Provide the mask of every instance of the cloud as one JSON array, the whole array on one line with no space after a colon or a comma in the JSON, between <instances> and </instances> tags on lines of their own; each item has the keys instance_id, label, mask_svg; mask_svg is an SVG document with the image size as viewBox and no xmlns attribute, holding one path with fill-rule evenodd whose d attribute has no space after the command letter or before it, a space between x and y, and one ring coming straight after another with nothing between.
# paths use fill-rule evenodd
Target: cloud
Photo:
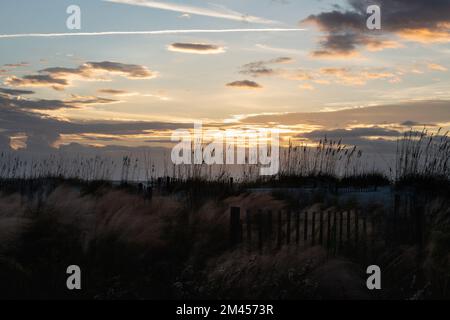
<instances>
[{"instance_id":1,"label":"cloud","mask_svg":"<svg viewBox=\"0 0 450 320\"><path fill-rule=\"evenodd\" d=\"M420 101L370 107L346 109L337 111L323 112L299 113L290 113L275 115L267 115L251 116L240 120L244 124L252 124L277 123L283 125L292 125L296 126L300 125L324 127L329 129L338 128L346 128L349 126L365 125L376 126L404 123L406 121L411 121L419 123L450 123L450 101L446 100L438 101Z\"/></svg>"},{"instance_id":2,"label":"cloud","mask_svg":"<svg viewBox=\"0 0 450 320\"><path fill-rule=\"evenodd\" d=\"M107 104L112 104L122 102L119 100L111 99L93 96L86 96L72 95L70 99L68 99L64 100L64 103L74 106L79 108L82 107L90 105Z\"/></svg>"},{"instance_id":3,"label":"cloud","mask_svg":"<svg viewBox=\"0 0 450 320\"><path fill-rule=\"evenodd\" d=\"M207 8L181 4L158 1L140 0L103 0L108 2L131 5L136 6L140 6L157 9L177 12L183 14L197 15L230 20L253 23L264 24L278 24L278 22L263 18L249 15L231 10L221 5L216 5L212 8Z\"/></svg>"},{"instance_id":4,"label":"cloud","mask_svg":"<svg viewBox=\"0 0 450 320\"><path fill-rule=\"evenodd\" d=\"M319 71L320 75L324 76L327 79L337 83L345 85L358 86L365 85L368 81L373 80L377 80L381 79L395 81L399 79L399 75L394 72L390 72L380 68L332 68L321 68Z\"/></svg>"},{"instance_id":5,"label":"cloud","mask_svg":"<svg viewBox=\"0 0 450 320\"><path fill-rule=\"evenodd\" d=\"M21 63L6 64L2 65L5 67L10 68L17 68L22 67L29 66L29 63L27 62L19 62Z\"/></svg>"},{"instance_id":6,"label":"cloud","mask_svg":"<svg viewBox=\"0 0 450 320\"><path fill-rule=\"evenodd\" d=\"M56 110L66 108L74 108L74 106L67 104L63 101L59 100L48 100L42 99L32 100L26 99L19 97L13 97L5 95L0 95L0 106L4 107L8 106L8 108L15 108L25 110L29 109L32 110Z\"/></svg>"},{"instance_id":7,"label":"cloud","mask_svg":"<svg viewBox=\"0 0 450 320\"><path fill-rule=\"evenodd\" d=\"M244 80L242 81L237 81L229 83L225 86L229 87L245 89L261 89L262 87L261 85L253 81L248 80Z\"/></svg>"},{"instance_id":8,"label":"cloud","mask_svg":"<svg viewBox=\"0 0 450 320\"><path fill-rule=\"evenodd\" d=\"M184 13L180 15L179 18L181 18L190 19L191 17L191 15L187 13Z\"/></svg>"},{"instance_id":9,"label":"cloud","mask_svg":"<svg viewBox=\"0 0 450 320\"><path fill-rule=\"evenodd\" d=\"M320 44L321 48L313 52L314 57L342 57L356 55L360 46L374 52L388 48L397 48L402 45L397 41L386 39L387 36L394 35L403 40L424 43L450 43L450 2L446 0L413 0L409 1L401 0L379 0L375 3L382 8L382 30L378 32L373 32L366 27L366 20L368 16L366 12L367 7L372 3L366 0L347 0L349 10L340 9L309 16L300 23L306 25L311 24L317 26L325 35Z\"/></svg>"},{"instance_id":10,"label":"cloud","mask_svg":"<svg viewBox=\"0 0 450 320\"><path fill-rule=\"evenodd\" d=\"M357 57L361 54L357 51L358 46L364 46L369 51L375 52L376 51L381 51L385 49L394 49L403 47L403 45L396 41L364 36L353 33L345 33L343 34L328 35L321 43L322 50L317 50L312 53L312 57L325 58L342 58Z\"/></svg>"},{"instance_id":11,"label":"cloud","mask_svg":"<svg viewBox=\"0 0 450 320\"><path fill-rule=\"evenodd\" d=\"M24 90L19 90L4 88L0 88L0 93L16 96L26 95L30 95L35 93L34 91Z\"/></svg>"},{"instance_id":12,"label":"cloud","mask_svg":"<svg viewBox=\"0 0 450 320\"><path fill-rule=\"evenodd\" d=\"M6 78L5 84L12 87L50 87L56 90L62 90L71 84L73 80L97 80L104 81L109 79L105 76L118 75L130 79L151 79L156 77L158 73L150 70L144 66L132 64L125 64L116 62L105 61L101 62L88 62L75 68L59 67L54 67L48 68L38 71L38 74L19 77L14 76Z\"/></svg>"},{"instance_id":13,"label":"cloud","mask_svg":"<svg viewBox=\"0 0 450 320\"><path fill-rule=\"evenodd\" d=\"M278 77L284 79L296 81L306 81L313 82L317 84L326 84L333 83L350 86L358 86L365 85L368 81L375 80L386 80L392 82L397 82L401 81L400 76L403 74L397 70L389 70L384 68L366 67L355 67L351 68L335 67L321 68L316 70L306 69L293 69L282 67L274 68L273 64L286 64L294 61L288 57L282 57L273 60L252 62L241 67L240 73L251 76L256 78L261 77ZM303 89L312 89L312 83L302 84Z\"/></svg>"},{"instance_id":14,"label":"cloud","mask_svg":"<svg viewBox=\"0 0 450 320\"><path fill-rule=\"evenodd\" d=\"M413 121L408 120L402 123L401 122L401 126L410 127L434 127L438 126L436 124L428 123L424 123Z\"/></svg>"},{"instance_id":15,"label":"cloud","mask_svg":"<svg viewBox=\"0 0 450 320\"><path fill-rule=\"evenodd\" d=\"M285 64L293 62L293 59L289 57L279 57L271 60L261 61L252 62L242 66L240 73L242 74L249 75L255 77L266 76L270 76L278 74L277 70L273 69L272 65Z\"/></svg>"},{"instance_id":16,"label":"cloud","mask_svg":"<svg viewBox=\"0 0 450 320\"><path fill-rule=\"evenodd\" d=\"M224 47L210 44L194 43L174 43L169 46L168 45L168 50L174 52L188 53L199 54L218 54L226 52Z\"/></svg>"},{"instance_id":17,"label":"cloud","mask_svg":"<svg viewBox=\"0 0 450 320\"><path fill-rule=\"evenodd\" d=\"M89 97L73 95L69 99L63 100L32 99L27 99L20 96L15 96L8 94L0 94L0 106L17 109L24 110L53 110L68 109L81 108L85 106L91 105L102 104L108 104L121 102L117 100L103 98L99 97Z\"/></svg>"},{"instance_id":18,"label":"cloud","mask_svg":"<svg viewBox=\"0 0 450 320\"><path fill-rule=\"evenodd\" d=\"M11 145L10 147L11 142L11 138L8 136L1 133L3 132L0 132L0 150L7 151L11 150Z\"/></svg>"},{"instance_id":19,"label":"cloud","mask_svg":"<svg viewBox=\"0 0 450 320\"><path fill-rule=\"evenodd\" d=\"M432 43L446 43L450 42L450 24L443 24L441 29L431 30L426 28L408 29L401 30L397 32L400 37L406 40L425 44Z\"/></svg>"},{"instance_id":20,"label":"cloud","mask_svg":"<svg viewBox=\"0 0 450 320\"><path fill-rule=\"evenodd\" d=\"M118 63L116 62L104 61L102 62L89 62L81 67L83 69L101 71L106 71L110 73L118 74L125 77L129 79L149 79L157 77L157 73L149 70L147 67L139 65Z\"/></svg>"},{"instance_id":21,"label":"cloud","mask_svg":"<svg viewBox=\"0 0 450 320\"><path fill-rule=\"evenodd\" d=\"M385 165L392 166L397 146L397 139L402 138L402 132L397 130L378 127L360 127L348 129L322 130L315 130L311 132L300 134L296 137L302 139L307 139L311 141L317 141L326 137L330 140L337 141L341 141L341 145L353 146L357 146L359 150L363 150L365 155L370 155L369 159L371 159L377 167L382 167Z\"/></svg>"},{"instance_id":22,"label":"cloud","mask_svg":"<svg viewBox=\"0 0 450 320\"><path fill-rule=\"evenodd\" d=\"M96 91L101 94L104 94L116 96L127 96L136 95L137 93L124 90L112 89L100 89Z\"/></svg>"},{"instance_id":23,"label":"cloud","mask_svg":"<svg viewBox=\"0 0 450 320\"><path fill-rule=\"evenodd\" d=\"M54 109L58 106L66 108L67 106L77 107L70 104L85 104L96 103L99 101L91 97L79 97L75 96L67 102L54 100L26 100L10 99L0 95L0 136L9 141L9 137L19 134L27 136L27 151L45 152L54 151L53 147L62 135L114 135L118 137L129 135L145 135L147 138L150 132L163 131L181 129L187 129L192 127L191 123L148 122L138 121L87 121L79 122L62 120L50 117L46 117L32 110L40 110L48 108Z\"/></svg>"},{"instance_id":24,"label":"cloud","mask_svg":"<svg viewBox=\"0 0 450 320\"><path fill-rule=\"evenodd\" d=\"M315 88L313 85L306 83L304 84L302 84L298 87L303 90L307 90L311 91L316 89Z\"/></svg>"},{"instance_id":25,"label":"cloud","mask_svg":"<svg viewBox=\"0 0 450 320\"><path fill-rule=\"evenodd\" d=\"M69 83L66 79L56 78L48 74L46 75L40 74L36 75L27 75L21 78L20 77L12 76L5 79L4 84L13 87L50 87L56 90L60 90L64 89L64 87L69 85Z\"/></svg>"},{"instance_id":26,"label":"cloud","mask_svg":"<svg viewBox=\"0 0 450 320\"><path fill-rule=\"evenodd\" d=\"M149 70L147 67L133 64L126 64L108 61L101 62L88 62L76 68L66 68L58 67L43 69L38 72L46 74L59 78L69 77L67 76L73 75L88 79L96 79L99 73L103 73L116 74L131 79L150 79L156 77L157 73Z\"/></svg>"},{"instance_id":27,"label":"cloud","mask_svg":"<svg viewBox=\"0 0 450 320\"><path fill-rule=\"evenodd\" d=\"M447 68L439 64L435 63L429 63L428 66L429 69L435 71L440 71L444 72L448 70Z\"/></svg>"},{"instance_id":28,"label":"cloud","mask_svg":"<svg viewBox=\"0 0 450 320\"><path fill-rule=\"evenodd\" d=\"M321 130L315 130L308 133L301 134L302 137L306 137L313 140L317 139L321 139L325 137L336 140L337 139L356 138L379 137L386 137L390 138L395 137L399 137L403 134L397 130L389 129L375 126L373 127L360 127L348 129Z\"/></svg>"}]
</instances>

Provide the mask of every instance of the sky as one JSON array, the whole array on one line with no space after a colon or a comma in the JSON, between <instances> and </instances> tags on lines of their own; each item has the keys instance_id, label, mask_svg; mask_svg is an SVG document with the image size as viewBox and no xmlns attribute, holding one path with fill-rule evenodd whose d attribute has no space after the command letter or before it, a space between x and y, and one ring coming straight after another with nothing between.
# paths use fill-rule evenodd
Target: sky
<instances>
[{"instance_id":1,"label":"sky","mask_svg":"<svg viewBox=\"0 0 450 320\"><path fill-rule=\"evenodd\" d=\"M285 142L313 143L324 136L345 140L381 153L391 150L395 139L406 130L426 127L431 131L450 128L450 0L342 0L338 1L250 0L203 1L93 0L17 0L0 2L0 149L5 150L25 150L39 152L50 152L62 146L89 146L97 149L109 146L141 147L166 146L173 130L193 127L193 121L202 121L207 126L221 129L263 127L280 129ZM381 7L381 30L368 30L366 7L375 3ZM66 8L77 4L81 10L81 30L68 30Z\"/></svg>"}]
</instances>

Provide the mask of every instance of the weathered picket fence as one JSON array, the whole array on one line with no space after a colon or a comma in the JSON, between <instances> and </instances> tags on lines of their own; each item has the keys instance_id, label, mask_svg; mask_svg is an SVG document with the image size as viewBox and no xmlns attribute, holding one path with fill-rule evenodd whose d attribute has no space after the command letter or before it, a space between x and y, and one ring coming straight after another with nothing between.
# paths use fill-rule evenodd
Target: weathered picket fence
<instances>
[{"instance_id":1,"label":"weathered picket fence","mask_svg":"<svg viewBox=\"0 0 450 320\"><path fill-rule=\"evenodd\" d=\"M365 257L372 252L375 242L381 242L385 245L390 246L401 244L417 245L422 248L427 234L427 218L425 204L428 200L418 197L417 194L405 192L393 193L392 206L379 215L369 215L361 209L347 210L306 210L300 211L242 210L238 207L232 207L230 211L230 244L232 248L240 247L252 251L278 250L285 245L303 248L319 245L325 247L330 254L350 254L356 257Z\"/></svg>"},{"instance_id":2,"label":"weathered picket fence","mask_svg":"<svg viewBox=\"0 0 450 320\"><path fill-rule=\"evenodd\" d=\"M325 247L329 253L334 254L350 250L358 254L365 254L367 250L367 243L373 230L372 224L368 221L366 216L360 210L340 211L300 211L296 212L284 211L258 210L254 212L247 210L243 213L239 207L232 207L230 214L230 246L234 248L240 246L250 251L278 250L285 245L294 245L302 248L320 245Z\"/></svg>"}]
</instances>

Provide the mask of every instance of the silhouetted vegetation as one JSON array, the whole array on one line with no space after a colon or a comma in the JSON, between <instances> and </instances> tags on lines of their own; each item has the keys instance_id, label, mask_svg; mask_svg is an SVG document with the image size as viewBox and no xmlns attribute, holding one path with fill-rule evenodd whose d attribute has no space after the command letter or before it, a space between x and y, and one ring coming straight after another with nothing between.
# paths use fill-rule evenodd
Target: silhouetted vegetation
<instances>
[{"instance_id":1,"label":"silhouetted vegetation","mask_svg":"<svg viewBox=\"0 0 450 320\"><path fill-rule=\"evenodd\" d=\"M100 158L65 160L55 157L26 164L11 154L2 153L0 160L0 298L119 299L254 299L316 299L339 298L368 299L407 299L450 298L450 262L449 147L447 135L429 135L424 131L420 133L410 132L398 141L397 167L393 181L384 174L365 169L358 149L324 139L315 147L289 145L283 152L282 172L276 177L260 179L256 177L257 166L245 169L240 179L234 179L220 167L214 172L202 165L179 168L166 167L164 176L158 176L151 159L145 158L142 168L140 158L125 157L120 165L120 180L110 179L115 163ZM275 249L267 247L255 252L241 246L231 248L229 244L230 209L234 205L246 212L340 212L361 211L373 236L368 243L370 250L363 260L354 250L346 250L331 256L324 246L316 245L309 247L285 243ZM383 270L383 292L379 294L365 291L365 267L368 262L380 265ZM79 265L83 272L83 291L71 292L66 289L66 267L73 264ZM143 173L146 178L142 182L135 178Z\"/></svg>"}]
</instances>

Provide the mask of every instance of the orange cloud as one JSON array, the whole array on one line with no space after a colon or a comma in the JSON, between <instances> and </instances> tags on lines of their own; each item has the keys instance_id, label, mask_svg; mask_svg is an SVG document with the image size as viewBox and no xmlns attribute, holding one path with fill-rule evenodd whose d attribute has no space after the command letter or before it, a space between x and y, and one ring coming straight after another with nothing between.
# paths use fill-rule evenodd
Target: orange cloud
<instances>
[{"instance_id":1,"label":"orange cloud","mask_svg":"<svg viewBox=\"0 0 450 320\"><path fill-rule=\"evenodd\" d=\"M306 83L304 84L302 84L298 87L303 90L307 90L311 91L316 89L315 88L313 85Z\"/></svg>"},{"instance_id":2,"label":"orange cloud","mask_svg":"<svg viewBox=\"0 0 450 320\"><path fill-rule=\"evenodd\" d=\"M440 71L444 72L448 70L447 68L439 64L435 63L429 63L428 66L429 69L432 70L436 71Z\"/></svg>"},{"instance_id":3,"label":"orange cloud","mask_svg":"<svg viewBox=\"0 0 450 320\"><path fill-rule=\"evenodd\" d=\"M374 51L372 52L381 51L387 49L391 49L402 48L403 46L402 44L396 41L388 40L380 40L378 41L369 41L366 45L366 49L369 51Z\"/></svg>"},{"instance_id":4,"label":"orange cloud","mask_svg":"<svg viewBox=\"0 0 450 320\"><path fill-rule=\"evenodd\" d=\"M434 30L423 28L419 29L406 29L398 31L397 34L402 38L408 41L423 43L425 44L430 43L445 43L450 42L450 30Z\"/></svg>"}]
</instances>

